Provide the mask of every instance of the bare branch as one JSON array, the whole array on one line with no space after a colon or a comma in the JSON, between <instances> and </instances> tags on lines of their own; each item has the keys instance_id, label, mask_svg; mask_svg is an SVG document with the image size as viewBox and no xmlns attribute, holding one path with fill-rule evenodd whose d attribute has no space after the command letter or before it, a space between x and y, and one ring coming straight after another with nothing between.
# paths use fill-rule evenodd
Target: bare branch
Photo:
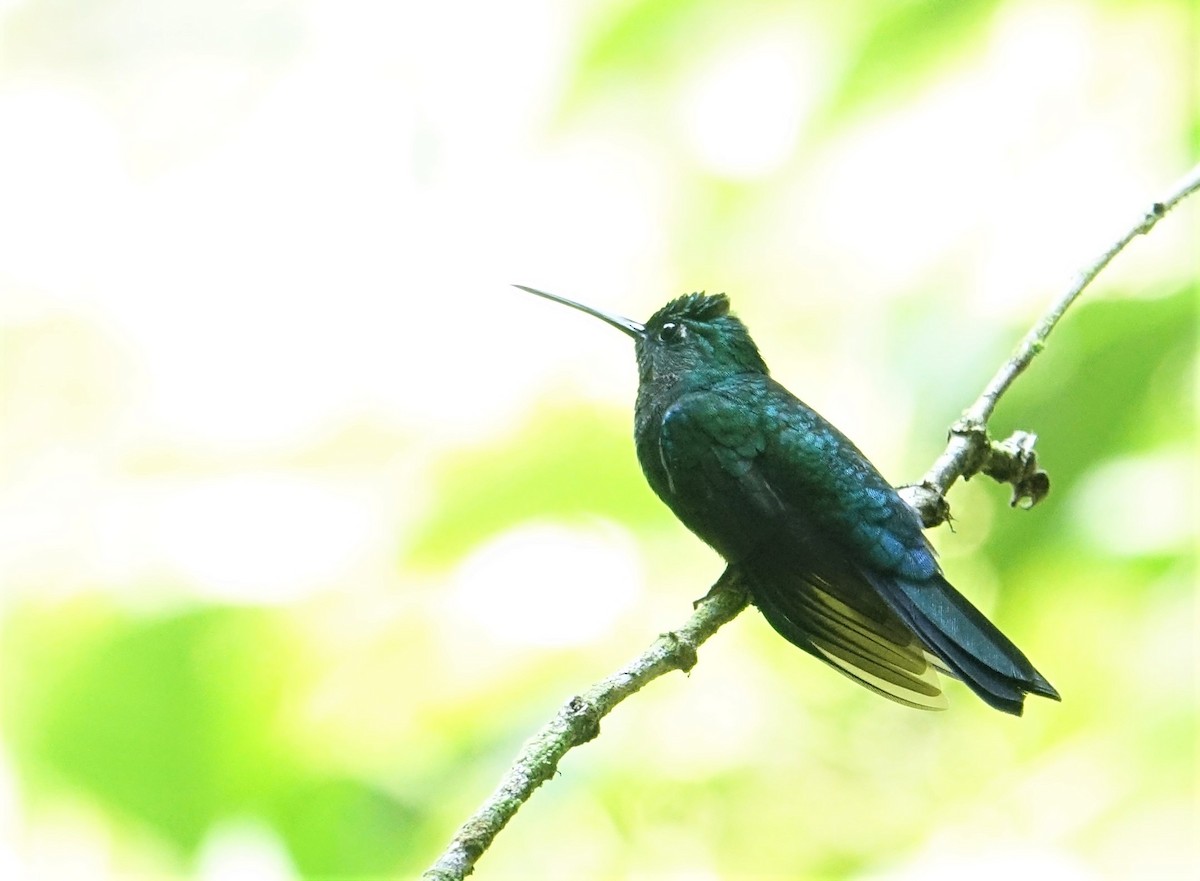
<instances>
[{"instance_id":1,"label":"bare branch","mask_svg":"<svg viewBox=\"0 0 1200 881\"><path fill-rule=\"evenodd\" d=\"M948 445L919 484L902 487L900 491L905 500L920 513L927 528L945 521L950 513L944 496L958 478L968 478L981 471L1003 482L1012 482L1014 489L1013 505L1026 498L1034 505L1049 491L1049 478L1036 467L1030 433L1018 432L1006 441L996 442L989 437L987 424L1000 398L1043 348L1049 335L1065 312L1113 258L1137 236L1147 234L1176 204L1200 188L1200 167L1199 163L1174 185L1162 199L1155 202L1095 259L1078 272L1068 287L1051 305L1020 342L1012 356L1001 366L980 395L951 428ZM1019 467L1004 463L1018 452L1025 462Z\"/></svg>"},{"instance_id":2,"label":"bare branch","mask_svg":"<svg viewBox=\"0 0 1200 881\"><path fill-rule=\"evenodd\" d=\"M497 787L475 814L462 825L447 848L421 877L427 881L459 881L472 872L475 862L535 789L555 774L559 762L569 750L598 736L600 721L619 703L655 679L672 670L688 671L696 664L698 647L747 606L747 595L734 570L729 567L705 597L697 602L692 616L680 629L661 635L645 652L614 674L564 703L552 720L527 741Z\"/></svg>"},{"instance_id":3,"label":"bare branch","mask_svg":"<svg viewBox=\"0 0 1200 881\"><path fill-rule=\"evenodd\" d=\"M679 629L660 636L645 652L621 670L565 703L552 720L527 741L493 793L460 828L444 851L422 877L426 881L460 881L473 871L475 863L530 795L556 773L559 762L569 750L598 736L600 722L617 704L669 670L691 670L699 646L746 607L749 598L733 567L729 567L704 599L700 600L688 621ZM1050 307L951 430L950 442L920 483L901 488L902 497L921 515L927 528L945 521L950 513L944 495L959 477L966 478L981 472L1014 486L1013 505L1025 498L1035 504L1049 489L1048 477L1037 466L1032 434L1018 431L1001 443L990 440L986 425L1000 397L1040 351L1054 326L1083 290L1134 237L1147 233L1172 207L1200 187L1200 168L1198 164L1162 200L1157 202L1108 249L1078 274L1068 289Z\"/></svg>"}]
</instances>

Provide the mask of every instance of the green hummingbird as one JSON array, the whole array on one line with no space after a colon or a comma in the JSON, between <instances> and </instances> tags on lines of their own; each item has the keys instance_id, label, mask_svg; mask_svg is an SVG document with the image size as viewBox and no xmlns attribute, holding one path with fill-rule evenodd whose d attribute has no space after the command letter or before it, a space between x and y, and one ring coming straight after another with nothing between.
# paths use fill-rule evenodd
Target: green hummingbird
<instances>
[{"instance_id":1,"label":"green hummingbird","mask_svg":"<svg viewBox=\"0 0 1200 881\"><path fill-rule=\"evenodd\" d=\"M946 707L937 671L957 677L993 708L1020 716L1028 692L1058 700L1059 694L1015 645L945 579L917 514L844 434L772 378L746 326L731 313L727 296L693 293L670 301L643 324L519 284L516 288L590 314L634 338L639 377L634 424L637 458L650 487L683 523L741 574L753 602L781 636L864 686L899 703L930 710Z\"/></svg>"}]
</instances>

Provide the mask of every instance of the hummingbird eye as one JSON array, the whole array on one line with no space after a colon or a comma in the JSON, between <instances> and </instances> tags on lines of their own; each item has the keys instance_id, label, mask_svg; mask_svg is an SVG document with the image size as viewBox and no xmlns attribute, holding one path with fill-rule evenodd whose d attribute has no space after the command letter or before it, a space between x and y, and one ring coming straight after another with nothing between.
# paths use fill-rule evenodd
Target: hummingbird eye
<instances>
[{"instance_id":1,"label":"hummingbird eye","mask_svg":"<svg viewBox=\"0 0 1200 881\"><path fill-rule=\"evenodd\" d=\"M675 322L665 322L658 333L659 340L663 342L676 342L685 338L687 334L687 329L684 324Z\"/></svg>"}]
</instances>

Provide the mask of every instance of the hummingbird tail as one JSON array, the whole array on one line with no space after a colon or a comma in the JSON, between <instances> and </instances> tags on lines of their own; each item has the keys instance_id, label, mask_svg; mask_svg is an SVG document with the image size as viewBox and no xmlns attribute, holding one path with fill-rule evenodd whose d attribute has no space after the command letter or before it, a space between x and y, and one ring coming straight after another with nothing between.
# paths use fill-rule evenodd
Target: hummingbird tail
<instances>
[{"instance_id":1,"label":"hummingbird tail","mask_svg":"<svg viewBox=\"0 0 1200 881\"><path fill-rule=\"evenodd\" d=\"M1016 715L1021 715L1026 694L1031 693L1060 700L1058 692L1032 665L1022 652L939 574L923 583L875 575L869 576L876 589L888 604L937 658L991 707Z\"/></svg>"}]
</instances>

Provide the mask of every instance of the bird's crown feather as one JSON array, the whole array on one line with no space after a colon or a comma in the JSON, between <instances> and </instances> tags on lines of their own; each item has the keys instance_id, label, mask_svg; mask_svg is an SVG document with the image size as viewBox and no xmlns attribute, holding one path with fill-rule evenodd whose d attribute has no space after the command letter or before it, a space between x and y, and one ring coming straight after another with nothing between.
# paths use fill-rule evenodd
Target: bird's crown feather
<instances>
[{"instance_id":1,"label":"bird's crown feather","mask_svg":"<svg viewBox=\"0 0 1200 881\"><path fill-rule=\"evenodd\" d=\"M671 300L652 317L651 321L682 320L710 321L728 314L730 307L729 299L724 293L709 295L702 291L688 294Z\"/></svg>"}]
</instances>

